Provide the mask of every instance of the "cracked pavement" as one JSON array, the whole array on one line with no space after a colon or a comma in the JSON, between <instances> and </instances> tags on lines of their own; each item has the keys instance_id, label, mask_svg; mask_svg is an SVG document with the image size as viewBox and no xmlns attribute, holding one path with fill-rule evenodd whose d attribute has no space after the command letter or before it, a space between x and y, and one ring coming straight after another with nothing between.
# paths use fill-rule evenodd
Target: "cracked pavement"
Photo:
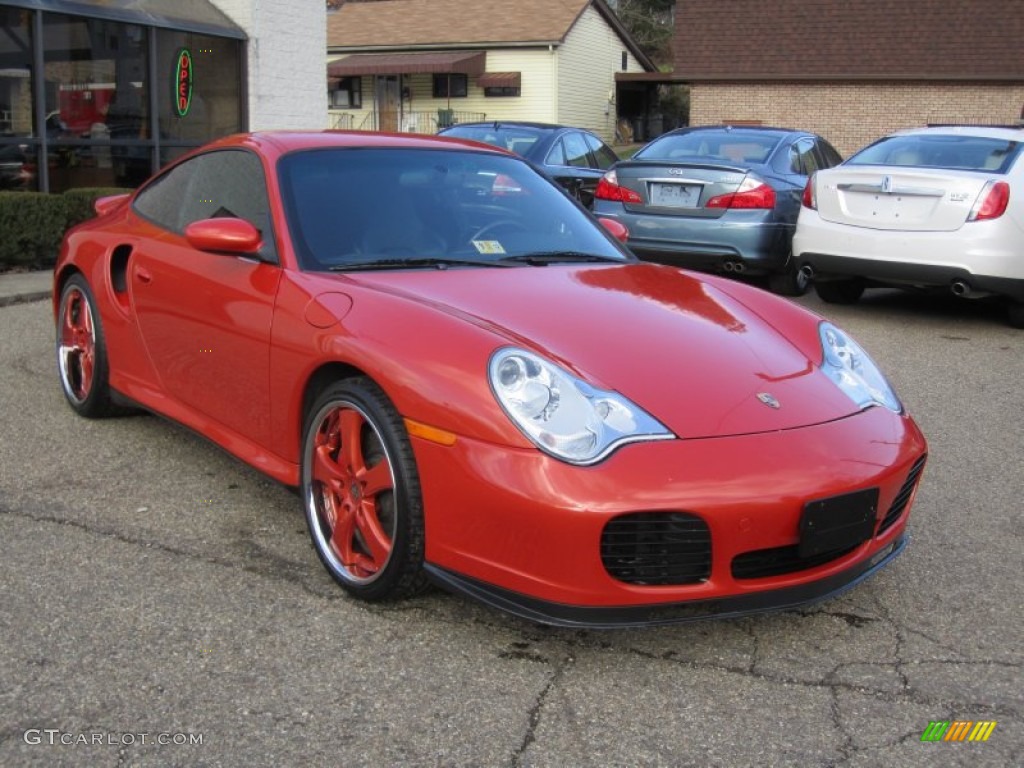
<instances>
[{"instance_id":1,"label":"cracked pavement","mask_svg":"<svg viewBox=\"0 0 1024 768\"><path fill-rule=\"evenodd\" d=\"M438 591L398 605L366 606L348 600L313 555L297 498L193 434L148 415L94 422L77 419L62 401L51 352L52 318L46 301L0 308L0 381L3 439L0 443L0 622L0 766L204 765L412 766L1018 766L1024 764L1021 499L1024 494L1024 333L1010 329L985 305L873 292L857 307L829 307L808 296L799 300L850 330L885 369L931 443L931 457L911 520L911 544L893 565L840 598L797 611L649 629L598 631L553 629L533 625ZM996 720L998 724L987 743L921 743L920 735L931 720ZM202 745L144 744L162 733L202 734ZM57 729L57 743L26 744L28 729ZM58 739L98 733L115 743L62 745Z\"/></svg>"}]
</instances>

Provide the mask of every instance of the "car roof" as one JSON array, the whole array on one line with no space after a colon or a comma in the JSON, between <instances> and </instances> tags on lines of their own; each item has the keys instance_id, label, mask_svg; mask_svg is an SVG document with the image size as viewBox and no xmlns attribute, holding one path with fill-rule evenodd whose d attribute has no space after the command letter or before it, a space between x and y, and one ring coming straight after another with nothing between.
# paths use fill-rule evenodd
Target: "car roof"
<instances>
[{"instance_id":1,"label":"car roof","mask_svg":"<svg viewBox=\"0 0 1024 768\"><path fill-rule=\"evenodd\" d=\"M891 136L940 135L946 136L955 135L974 137L1002 139L1014 141L1024 141L1024 127L1019 127L980 125L947 125L945 126L932 126L921 128L915 128L898 131L888 135Z\"/></svg>"},{"instance_id":2,"label":"car roof","mask_svg":"<svg viewBox=\"0 0 1024 768\"><path fill-rule=\"evenodd\" d=\"M778 127L766 126L722 124L724 125L696 126L678 128L661 135L663 136L678 135L701 132L724 132L742 134L762 134L780 138L784 136L795 135L801 135L814 136L813 132L809 131Z\"/></svg>"},{"instance_id":3,"label":"car roof","mask_svg":"<svg viewBox=\"0 0 1024 768\"><path fill-rule=\"evenodd\" d=\"M418 148L450 149L455 148L482 150L503 154L509 153L491 146L467 142L456 137L432 136L409 134L326 130L322 131L276 130L237 134L229 136L207 145L211 148L266 144L271 145L281 154L297 150L337 147Z\"/></svg>"},{"instance_id":4,"label":"car roof","mask_svg":"<svg viewBox=\"0 0 1024 768\"><path fill-rule=\"evenodd\" d=\"M559 124L525 121L494 120L496 121L481 121L469 123L459 123L443 130L447 131L460 128L500 128L504 127L521 128L541 130L578 130L590 133L590 130Z\"/></svg>"}]
</instances>

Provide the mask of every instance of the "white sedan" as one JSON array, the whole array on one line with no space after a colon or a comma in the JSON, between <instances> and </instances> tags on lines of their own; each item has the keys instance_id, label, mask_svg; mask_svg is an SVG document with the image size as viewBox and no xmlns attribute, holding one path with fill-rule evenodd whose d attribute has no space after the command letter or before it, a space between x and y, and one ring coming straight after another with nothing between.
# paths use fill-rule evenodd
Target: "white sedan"
<instances>
[{"instance_id":1,"label":"white sedan","mask_svg":"<svg viewBox=\"0 0 1024 768\"><path fill-rule=\"evenodd\" d=\"M854 303L869 285L887 285L913 290L948 291L965 298L999 297L1006 301L1010 325L1024 329L1024 128L973 127L961 126L906 130L878 140L836 167L818 172L807 183L793 241L794 256L805 277L813 276L816 292L829 303Z\"/></svg>"}]
</instances>

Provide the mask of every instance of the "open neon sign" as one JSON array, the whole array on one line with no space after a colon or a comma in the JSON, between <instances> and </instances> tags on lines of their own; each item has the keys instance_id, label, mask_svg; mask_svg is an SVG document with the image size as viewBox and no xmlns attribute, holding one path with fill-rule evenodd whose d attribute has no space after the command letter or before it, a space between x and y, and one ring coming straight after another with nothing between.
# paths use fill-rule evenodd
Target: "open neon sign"
<instances>
[{"instance_id":1,"label":"open neon sign","mask_svg":"<svg viewBox=\"0 0 1024 768\"><path fill-rule=\"evenodd\" d=\"M182 118L189 113L192 99L193 83L193 60L190 51L186 48L181 48L176 55L176 62L174 82L174 98L177 115Z\"/></svg>"}]
</instances>

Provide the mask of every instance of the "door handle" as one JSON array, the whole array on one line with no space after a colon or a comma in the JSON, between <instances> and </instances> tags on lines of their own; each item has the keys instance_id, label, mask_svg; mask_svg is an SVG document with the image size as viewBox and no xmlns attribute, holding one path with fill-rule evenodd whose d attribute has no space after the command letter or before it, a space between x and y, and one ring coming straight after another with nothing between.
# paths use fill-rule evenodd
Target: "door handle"
<instances>
[{"instance_id":1,"label":"door handle","mask_svg":"<svg viewBox=\"0 0 1024 768\"><path fill-rule=\"evenodd\" d=\"M151 273L146 270L142 268L136 268L136 276L140 283L148 284L152 282L152 277Z\"/></svg>"}]
</instances>

